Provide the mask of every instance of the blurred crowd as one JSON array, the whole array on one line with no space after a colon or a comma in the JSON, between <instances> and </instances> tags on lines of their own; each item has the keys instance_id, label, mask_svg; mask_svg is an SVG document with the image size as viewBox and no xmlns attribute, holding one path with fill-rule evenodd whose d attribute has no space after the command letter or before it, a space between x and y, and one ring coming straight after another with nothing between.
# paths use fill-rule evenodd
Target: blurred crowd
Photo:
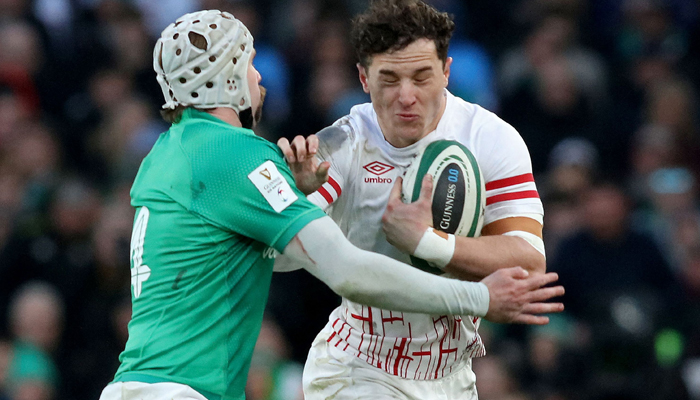
<instances>
[{"instance_id":1,"label":"blurred crowd","mask_svg":"<svg viewBox=\"0 0 700 400\"><path fill-rule=\"evenodd\" d=\"M453 60L449 91L496 113L519 130L528 145L545 211L544 231L549 270L559 272L567 311L542 328L482 324L488 355L474 363L481 400L700 399L700 100L700 2L687 0L433 0L431 4L454 15L457 28L449 50ZM0 400L96 399L117 368L130 316L129 246L133 211L129 204L129 189L140 162L166 126L157 113L163 101L152 68L152 47L162 28L184 13L200 9L229 10L252 30L257 51L255 64L268 91L260 134L270 139L312 134L348 112L352 105L368 101L357 80L354 55L348 44L349 19L368 5L365 0L0 0ZM340 299L303 271L274 275L266 319L249 374L249 399L301 399L301 367L310 343Z\"/></svg>"}]
</instances>

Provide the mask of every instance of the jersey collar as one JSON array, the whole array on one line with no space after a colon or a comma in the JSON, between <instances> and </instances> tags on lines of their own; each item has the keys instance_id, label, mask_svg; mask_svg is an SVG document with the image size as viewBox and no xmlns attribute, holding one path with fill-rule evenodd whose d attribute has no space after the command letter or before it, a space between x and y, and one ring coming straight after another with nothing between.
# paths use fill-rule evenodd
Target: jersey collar
<instances>
[{"instance_id":1,"label":"jersey collar","mask_svg":"<svg viewBox=\"0 0 700 400\"><path fill-rule=\"evenodd\" d=\"M241 130L246 133L254 135L256 134L251 130L246 128L238 127L232 125L220 119L205 111L199 110L192 107L189 107L184 110L179 124L183 124L195 122L197 120L205 120L209 122L224 126L232 129Z\"/></svg>"}]
</instances>

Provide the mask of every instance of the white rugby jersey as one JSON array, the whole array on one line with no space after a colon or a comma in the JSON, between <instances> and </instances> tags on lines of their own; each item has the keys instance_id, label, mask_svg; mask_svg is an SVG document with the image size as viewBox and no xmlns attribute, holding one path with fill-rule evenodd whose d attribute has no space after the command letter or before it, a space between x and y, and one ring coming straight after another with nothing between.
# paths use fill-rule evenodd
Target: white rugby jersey
<instances>
[{"instance_id":1,"label":"white rugby jersey","mask_svg":"<svg viewBox=\"0 0 700 400\"><path fill-rule=\"evenodd\" d=\"M445 111L435 130L413 145L403 148L396 148L386 141L379 127L375 111L370 103L355 106L348 115L318 133L320 144L318 157L331 163L330 180L308 198L321 207L333 218L353 244L362 249L380 253L409 264L411 258L388 243L382 229L381 220L395 179L402 175L420 149L434 141L443 139L459 141L473 153L482 171L486 184L486 204L484 225L506 217L527 216L542 221L543 209L533 178L530 158L525 143L515 129L492 113L474 104L469 103L445 91L447 99ZM370 307L343 299L341 305L332 312L328 324L320 334L331 344L391 374L409 379L438 379L459 368L463 360L484 355L485 349L477 332L479 317L411 314Z\"/></svg>"}]
</instances>

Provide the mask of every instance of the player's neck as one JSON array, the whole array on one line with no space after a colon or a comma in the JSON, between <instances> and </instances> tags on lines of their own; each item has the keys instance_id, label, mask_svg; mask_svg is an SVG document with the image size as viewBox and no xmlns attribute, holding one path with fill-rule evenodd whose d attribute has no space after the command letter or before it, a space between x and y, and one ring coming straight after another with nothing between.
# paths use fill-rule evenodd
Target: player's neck
<instances>
[{"instance_id":1,"label":"player's neck","mask_svg":"<svg viewBox=\"0 0 700 400\"><path fill-rule=\"evenodd\" d=\"M210 114L220 119L225 122L230 124L236 127L242 127L238 114L231 108L223 107L216 108L205 110Z\"/></svg>"}]
</instances>

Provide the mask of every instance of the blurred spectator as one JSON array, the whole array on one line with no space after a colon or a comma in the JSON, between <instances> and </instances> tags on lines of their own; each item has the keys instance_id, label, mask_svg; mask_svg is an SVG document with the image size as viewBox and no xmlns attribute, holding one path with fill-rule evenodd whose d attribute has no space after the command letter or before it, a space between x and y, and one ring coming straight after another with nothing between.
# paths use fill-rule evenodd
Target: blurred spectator
<instances>
[{"instance_id":1,"label":"blurred spectator","mask_svg":"<svg viewBox=\"0 0 700 400\"><path fill-rule=\"evenodd\" d=\"M529 148L533 163L533 170L536 174L545 171L547 158L555 144L568 137L585 137L601 144L602 117L589 97L583 95L581 82L577 81L568 61L558 55L540 65L533 76L532 85L522 85L509 97L503 100L502 115L504 119L518 129ZM610 142L615 138L604 138Z\"/></svg>"},{"instance_id":2,"label":"blurred spectator","mask_svg":"<svg viewBox=\"0 0 700 400\"><path fill-rule=\"evenodd\" d=\"M35 279L44 280L54 285L64 299L66 307L66 327L73 328L72 319L83 304L82 294L94 261L94 256L91 251L90 235L99 212L100 200L95 190L79 180L63 180L56 191L49 207L47 227L37 232L16 232L9 247L7 257L8 265L0 269L0 281L6 280L13 283L17 287L23 283Z\"/></svg>"},{"instance_id":3,"label":"blurred spectator","mask_svg":"<svg viewBox=\"0 0 700 400\"><path fill-rule=\"evenodd\" d=\"M33 107L30 100L24 100L5 83L0 84L0 151L2 151L15 136L14 127L19 123L26 120L32 115Z\"/></svg>"},{"instance_id":4,"label":"blurred spectator","mask_svg":"<svg viewBox=\"0 0 700 400\"><path fill-rule=\"evenodd\" d=\"M26 23L18 22L7 22L3 24L0 22L0 34L4 39L0 45L0 82L9 87L21 102L25 112L35 115L39 112L40 101L36 78L41 66L44 57L40 47L38 34L32 26Z\"/></svg>"},{"instance_id":5,"label":"blurred spectator","mask_svg":"<svg viewBox=\"0 0 700 400\"><path fill-rule=\"evenodd\" d=\"M18 22L13 23L6 23L1 26L0 33L4 39L2 45L0 54L0 65L4 68L15 68L18 72L25 72L30 78L38 72L42 65L43 55L38 34L32 26L26 23Z\"/></svg>"},{"instance_id":6,"label":"blurred spectator","mask_svg":"<svg viewBox=\"0 0 700 400\"><path fill-rule=\"evenodd\" d=\"M549 171L545 185L546 191L566 194L575 197L582 195L589 189L598 172L598 152L594 145L588 140L584 138L567 138L556 144L549 156Z\"/></svg>"},{"instance_id":7,"label":"blurred spectator","mask_svg":"<svg viewBox=\"0 0 700 400\"><path fill-rule=\"evenodd\" d=\"M104 117L103 122L94 133L88 147L93 153L99 154L102 162L102 173L109 178L109 184L119 184L123 182L131 182L136 174L143 158L147 155L161 133L167 130L167 125L160 119L154 116L149 104L142 99L132 97L126 99L121 103L110 109Z\"/></svg>"},{"instance_id":8,"label":"blurred spectator","mask_svg":"<svg viewBox=\"0 0 700 400\"><path fill-rule=\"evenodd\" d=\"M500 81L502 95L507 98L538 74L538 70L551 60L561 57L566 61L567 65L588 102L599 107L607 104L607 79L606 66L598 55L582 47L579 43L578 23L573 18L560 14L550 14L542 19L520 47L505 54L501 62Z\"/></svg>"},{"instance_id":9,"label":"blurred spectator","mask_svg":"<svg viewBox=\"0 0 700 400\"><path fill-rule=\"evenodd\" d=\"M303 365L289 360L289 346L282 332L275 322L267 318L263 323L254 351L246 389L246 398L253 400L303 400L302 379Z\"/></svg>"},{"instance_id":10,"label":"blurred spectator","mask_svg":"<svg viewBox=\"0 0 700 400\"><path fill-rule=\"evenodd\" d=\"M12 349L11 344L0 337L0 400L9 400L9 395L7 391L8 378L9 372L10 364L12 360Z\"/></svg>"},{"instance_id":11,"label":"blurred spectator","mask_svg":"<svg viewBox=\"0 0 700 400\"><path fill-rule=\"evenodd\" d=\"M634 197L638 200L649 196L648 189L648 180L651 173L657 169L670 167L678 164L679 160L673 159L680 153L677 148L678 144L674 140L672 132L664 126L648 124L641 127L634 135L631 146L631 168L628 185Z\"/></svg>"},{"instance_id":12,"label":"blurred spectator","mask_svg":"<svg viewBox=\"0 0 700 400\"><path fill-rule=\"evenodd\" d=\"M256 56L254 61L256 68L263 78L262 84L267 90L265 100L265 117L262 121L263 125L276 131L284 129L282 125L289 116L290 108L290 70L283 52L268 43L264 34L261 30L261 24L259 16L252 4L245 2L227 2L223 0L214 1L208 0L212 5L206 9L225 9L234 15L246 25L255 39Z\"/></svg>"},{"instance_id":13,"label":"blurred spectator","mask_svg":"<svg viewBox=\"0 0 700 400\"><path fill-rule=\"evenodd\" d=\"M565 314L551 315L549 325L529 327L527 339L527 356L520 381L523 386L538 399L546 399L551 400L577 398L577 394L585 388L587 379L584 361L585 357L581 351L581 345L575 342L581 338L580 328L575 321Z\"/></svg>"},{"instance_id":14,"label":"blurred spectator","mask_svg":"<svg viewBox=\"0 0 700 400\"><path fill-rule=\"evenodd\" d=\"M677 269L688 247L694 244L698 236L698 220L700 216L698 208L698 197L696 180L692 173L686 168L659 168L650 173L644 188L646 207L639 207L634 216L635 226L650 232L663 247L667 258L673 267Z\"/></svg>"},{"instance_id":15,"label":"blurred spectator","mask_svg":"<svg viewBox=\"0 0 700 400\"><path fill-rule=\"evenodd\" d=\"M623 134L631 134L644 120L644 102L650 91L661 82L673 79L679 68L679 63L688 51L688 39L685 27L675 23L674 19L682 19L681 15L695 15L694 19L697 20L697 5L693 6L687 1L628 0L623 2L617 2L613 7L619 7L621 14L621 22L613 39L614 47L609 61L616 66L617 78L613 82L614 104L617 108L616 119ZM674 8L680 10L686 7L683 3L690 6L689 12L674 12Z\"/></svg>"},{"instance_id":16,"label":"blurred spectator","mask_svg":"<svg viewBox=\"0 0 700 400\"><path fill-rule=\"evenodd\" d=\"M546 244L547 256L551 259L556 258L559 245L562 239L571 235L581 229L582 220L580 209L579 199L589 190L598 172L598 152L591 142L583 138L567 138L556 144L549 156L548 172L545 176L539 177L539 188L544 206L547 211L544 216L544 224L546 228L543 232Z\"/></svg>"},{"instance_id":17,"label":"blurred spectator","mask_svg":"<svg viewBox=\"0 0 700 400\"><path fill-rule=\"evenodd\" d=\"M349 104L347 100L355 100L366 97L357 94L361 88L359 83L356 79L357 70L352 63L352 54L347 40L349 29L344 22L333 18L328 18L318 22L316 29L324 34L308 45L311 59L294 61L293 71L298 79L303 76L307 76L307 80L295 82L295 85L303 85L292 97L292 115L294 119L294 131L284 131L279 133L290 138L296 135L315 133L331 123L348 111L353 104ZM295 57L299 56L298 52Z\"/></svg>"},{"instance_id":18,"label":"blurred spectator","mask_svg":"<svg viewBox=\"0 0 700 400\"><path fill-rule=\"evenodd\" d=\"M66 69L56 60L52 58L52 54L46 46L48 39L42 25L34 19L11 19L4 21L0 21L0 34L3 38L0 48L0 81L11 87L29 107L29 112L38 113L40 105L42 111L55 115L59 110L68 93L72 90L71 83L74 83L72 69ZM54 64L49 67L49 62Z\"/></svg>"},{"instance_id":19,"label":"blurred spectator","mask_svg":"<svg viewBox=\"0 0 700 400\"><path fill-rule=\"evenodd\" d=\"M31 344L47 354L53 354L58 348L63 330L64 322L64 313L63 302L58 292L47 283L39 282L30 282L21 287L14 296L10 308L10 323L13 335L16 341Z\"/></svg>"},{"instance_id":20,"label":"blurred spectator","mask_svg":"<svg viewBox=\"0 0 700 400\"><path fill-rule=\"evenodd\" d=\"M99 168L99 156L88 151L89 143L86 143L90 134L95 131L106 116L113 112L122 103L126 102L133 94L134 83L132 78L121 70L113 69L107 69L98 71L92 75L87 83L87 89L71 96L67 101L65 109L66 121L71 133L63 135L64 144L71 166L78 169L86 169L102 176L106 172Z\"/></svg>"},{"instance_id":21,"label":"blurred spectator","mask_svg":"<svg viewBox=\"0 0 700 400\"><path fill-rule=\"evenodd\" d=\"M48 284L41 282L30 282L19 289L14 295L10 306L9 321L14 339L11 345L9 367L6 379L7 389L11 399L42 400L48 400L53 399L58 387L58 372L49 354L55 353L59 345L64 323L64 313L62 299L56 290Z\"/></svg>"},{"instance_id":22,"label":"blurred spectator","mask_svg":"<svg viewBox=\"0 0 700 400\"><path fill-rule=\"evenodd\" d=\"M630 59L646 51L655 50L668 57L676 60L683 56L687 50L687 35L682 26L675 25L669 2L656 0L627 0L621 3L624 15L624 24L618 37L617 45L618 51L623 58Z\"/></svg>"},{"instance_id":23,"label":"blurred spectator","mask_svg":"<svg viewBox=\"0 0 700 400\"><path fill-rule=\"evenodd\" d=\"M543 205L547 211L544 217L544 224L546 227L543 232L544 239L546 244L546 254L548 259L556 259L559 249L562 240L569 237L580 230L582 226L583 220L579 202L579 199L567 194L554 192L546 194L542 197Z\"/></svg>"},{"instance_id":24,"label":"blurred spectator","mask_svg":"<svg viewBox=\"0 0 700 400\"><path fill-rule=\"evenodd\" d=\"M631 230L628 218L630 203L623 191L612 184L599 184L592 188L583 199L583 212L584 230L561 242L556 259L550 261L550 269L559 273L560 281L567 289L564 301L568 311L591 329L592 344L591 367L606 380L620 374L624 377L639 373L652 362L645 355L651 345L653 336L657 330L678 316L678 284L660 250L648 235ZM629 379L624 385L631 391Z\"/></svg>"},{"instance_id":25,"label":"blurred spectator","mask_svg":"<svg viewBox=\"0 0 700 400\"><path fill-rule=\"evenodd\" d=\"M6 379L7 391L11 400L50 400L55 399L58 385L58 373L55 366L49 357L37 348L30 344L19 342L14 342L10 351L10 361Z\"/></svg>"},{"instance_id":26,"label":"blurred spectator","mask_svg":"<svg viewBox=\"0 0 700 400\"><path fill-rule=\"evenodd\" d=\"M558 258L550 263L551 269L559 273L561 283L567 287L566 300L567 308L574 316L585 318L595 304L602 305L601 300L610 296L614 296L613 292L631 290L656 289L656 293L663 293L675 287L673 277L661 253L649 236L631 230L628 217L630 204L629 200L619 187L609 184L599 184L591 189L584 197L582 206L584 227L582 231L562 242ZM589 315L591 322L595 319L593 315Z\"/></svg>"},{"instance_id":27,"label":"blurred spectator","mask_svg":"<svg viewBox=\"0 0 700 400\"><path fill-rule=\"evenodd\" d=\"M488 357L474 359L473 364L473 368L478 380L478 385L479 399L484 400L528 400L531 398L519 390L519 385L506 363L499 355L490 353Z\"/></svg>"},{"instance_id":28,"label":"blurred spectator","mask_svg":"<svg viewBox=\"0 0 700 400\"><path fill-rule=\"evenodd\" d=\"M676 155L675 166L684 166L692 168L695 172L700 171L700 162L698 158L700 154L700 127L696 116L699 106L693 88L686 82L678 80L664 80L653 85L648 92L646 115L649 122L656 125L664 127L669 130L676 145Z\"/></svg>"},{"instance_id":29,"label":"blurred spectator","mask_svg":"<svg viewBox=\"0 0 700 400\"><path fill-rule=\"evenodd\" d=\"M124 288L130 285L129 262L129 246L134 212L127 202L120 202L118 200L104 208L96 225L92 241L96 264L95 273L95 283L97 292L105 296L123 292Z\"/></svg>"},{"instance_id":30,"label":"blurred spectator","mask_svg":"<svg viewBox=\"0 0 700 400\"><path fill-rule=\"evenodd\" d=\"M51 130L46 126L38 122L27 122L15 126L16 139L7 146L5 157L7 168L15 174L20 179L22 190L18 193L22 194L20 208L22 223L40 224L40 213L46 210L46 206L49 200L49 194L54 188L60 178L60 169L62 161L62 156L60 146Z\"/></svg>"}]
</instances>

